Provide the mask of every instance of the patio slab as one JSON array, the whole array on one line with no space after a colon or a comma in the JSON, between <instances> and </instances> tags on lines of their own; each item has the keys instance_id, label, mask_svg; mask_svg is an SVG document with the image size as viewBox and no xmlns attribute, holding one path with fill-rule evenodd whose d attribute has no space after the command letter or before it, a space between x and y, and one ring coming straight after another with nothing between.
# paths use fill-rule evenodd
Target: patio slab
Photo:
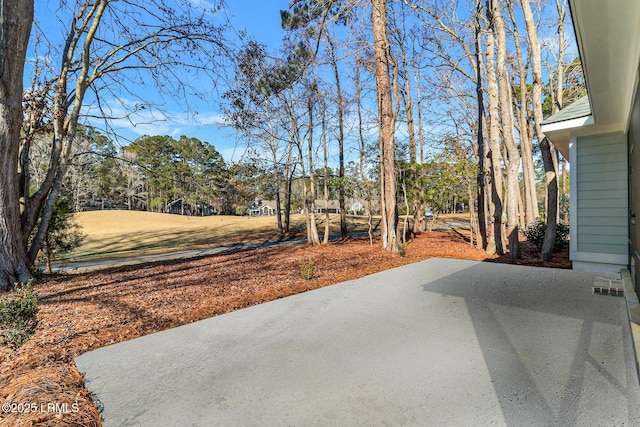
<instances>
[{"instance_id":1,"label":"patio slab","mask_svg":"<svg viewBox=\"0 0 640 427\"><path fill-rule=\"evenodd\" d=\"M76 364L103 407L105 426L244 425L440 425L640 425L640 393L625 298L591 294L594 273L441 259L432 259L355 280L289 297L86 353L76 359Z\"/></svg>"}]
</instances>

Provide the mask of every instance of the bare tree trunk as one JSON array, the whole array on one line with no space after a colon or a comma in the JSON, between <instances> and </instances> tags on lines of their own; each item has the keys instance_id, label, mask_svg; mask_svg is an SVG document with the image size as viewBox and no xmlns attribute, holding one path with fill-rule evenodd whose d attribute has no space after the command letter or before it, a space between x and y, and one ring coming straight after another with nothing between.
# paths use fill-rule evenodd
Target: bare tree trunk
<instances>
[{"instance_id":1,"label":"bare tree trunk","mask_svg":"<svg viewBox=\"0 0 640 427\"><path fill-rule=\"evenodd\" d=\"M494 57L495 51L495 35L493 26L491 23L487 31L486 71L487 83L487 91L489 103L490 137L490 149L489 156L490 162L491 180L490 215L491 219L488 239L486 250L488 254L503 254L502 231L503 197L503 182L501 162L502 160L500 142L500 126L498 88ZM491 10L485 11L491 20Z\"/></svg>"},{"instance_id":2,"label":"bare tree trunk","mask_svg":"<svg viewBox=\"0 0 640 427\"><path fill-rule=\"evenodd\" d=\"M535 181L535 172L533 158L533 148L528 129L528 88L526 80L527 73L525 67L520 42L520 38L517 28L517 23L513 11L513 1L509 0L507 4L512 23L514 44L516 51L516 58L518 67L520 96L520 106L516 114L519 124L520 145L522 152L522 164L524 188L524 225L532 223L539 217L537 195Z\"/></svg>"},{"instance_id":3,"label":"bare tree trunk","mask_svg":"<svg viewBox=\"0 0 640 427\"><path fill-rule=\"evenodd\" d=\"M323 99L321 106L322 110L322 121L321 125L322 129L323 156L323 173L324 175L323 184L325 207L325 224L323 240L323 244L327 244L329 240L330 226L330 216L328 211L329 201L328 178L328 161L326 120L326 105Z\"/></svg>"},{"instance_id":4,"label":"bare tree trunk","mask_svg":"<svg viewBox=\"0 0 640 427\"><path fill-rule=\"evenodd\" d=\"M417 162L417 146L413 110L413 97L409 67L409 63L407 59L405 42L407 37L405 13L405 4L401 2L401 23L396 23L396 29L395 33L400 54L400 65L398 66L394 75L394 93L397 99L401 98L404 106L409 142L409 171L405 166L401 181L402 191L406 209L403 225L402 244L406 243L407 239L409 208L409 195L407 191L407 174L415 171L415 166ZM414 199L411 204L413 211L413 233L421 232L423 214L422 213L422 205L419 200ZM400 84L396 81L398 70L403 82L403 89L400 91ZM421 155L423 156L423 147L421 147Z\"/></svg>"},{"instance_id":5,"label":"bare tree trunk","mask_svg":"<svg viewBox=\"0 0 640 427\"><path fill-rule=\"evenodd\" d=\"M418 199L414 199L412 204L413 216L413 231L415 235L419 234L424 231L425 226L424 223L424 210L422 205Z\"/></svg>"},{"instance_id":6,"label":"bare tree trunk","mask_svg":"<svg viewBox=\"0 0 640 427\"><path fill-rule=\"evenodd\" d=\"M565 31L564 27L566 16L566 10L567 0L556 0L556 7L558 14L558 36L559 50L557 64L557 93L555 101L558 110L563 109L563 99L564 67L565 39L564 35Z\"/></svg>"},{"instance_id":7,"label":"bare tree trunk","mask_svg":"<svg viewBox=\"0 0 640 427\"><path fill-rule=\"evenodd\" d=\"M474 210L474 193L472 189L472 185L471 184L472 180L469 176L465 178L467 186L467 192L469 199L469 208L470 230L470 245L474 247L474 233L477 240L477 229L476 218Z\"/></svg>"},{"instance_id":8,"label":"bare tree trunk","mask_svg":"<svg viewBox=\"0 0 640 427\"><path fill-rule=\"evenodd\" d=\"M407 241L408 221L409 206L407 193L406 176L402 180L401 187L406 211L405 212L403 224L402 242L404 245Z\"/></svg>"},{"instance_id":9,"label":"bare tree trunk","mask_svg":"<svg viewBox=\"0 0 640 427\"><path fill-rule=\"evenodd\" d=\"M275 201L276 207L277 225L279 233L284 233L284 228L282 220L281 210L280 187L279 173L278 168L277 153L276 149L274 145L275 143L273 138L271 145L272 153L272 157L274 172L274 177L273 177L275 189Z\"/></svg>"},{"instance_id":10,"label":"bare tree trunk","mask_svg":"<svg viewBox=\"0 0 640 427\"><path fill-rule=\"evenodd\" d=\"M407 119L407 127L409 138L410 158L411 162L417 162L417 150L416 143L414 122L413 115L413 102L412 100L410 78L407 75L405 78L405 107Z\"/></svg>"},{"instance_id":11,"label":"bare tree trunk","mask_svg":"<svg viewBox=\"0 0 640 427\"><path fill-rule=\"evenodd\" d=\"M475 40L476 80L476 90L478 114L477 137L477 153L478 169L477 180L478 220L479 248L483 249L487 249L487 231L486 192L486 179L484 127L484 94L482 74L482 58L481 27L481 18L482 6L480 0L476 0L476 8L474 20L475 32Z\"/></svg>"},{"instance_id":12,"label":"bare tree trunk","mask_svg":"<svg viewBox=\"0 0 640 427\"><path fill-rule=\"evenodd\" d=\"M546 224L545 234L541 251L541 258L544 260L551 260L553 253L557 231L557 204L558 194L557 175L551 157L552 156L549 144L549 140L544 136L540 145L545 171L545 179L547 190L547 201Z\"/></svg>"},{"instance_id":13,"label":"bare tree trunk","mask_svg":"<svg viewBox=\"0 0 640 427\"><path fill-rule=\"evenodd\" d=\"M506 232L509 240L509 257L514 258L519 258L518 199L519 188L518 174L520 167L520 155L516 145L513 130L513 118L511 90L506 64L507 47L506 32L499 2L498 0L491 0L493 20L497 36L498 46L496 59L501 111L503 142L507 152L507 190L506 194L507 216Z\"/></svg>"},{"instance_id":14,"label":"bare tree trunk","mask_svg":"<svg viewBox=\"0 0 640 427\"><path fill-rule=\"evenodd\" d=\"M330 37L327 37L330 50L330 56L336 82L337 99L338 107L338 116L339 126L338 130L339 156L339 174L338 199L340 210L340 233L342 238L348 237L348 230L346 216L345 191L345 175L344 152L344 102L341 87L340 75L336 59L334 53L334 47Z\"/></svg>"},{"instance_id":15,"label":"bare tree trunk","mask_svg":"<svg viewBox=\"0 0 640 427\"><path fill-rule=\"evenodd\" d=\"M412 179L416 186L414 188L414 198L412 202L413 218L413 231L414 235L419 234L425 230L425 208L422 203L425 199L424 192L425 191L422 178L424 173L424 166L414 163L410 163L410 171ZM418 190L417 196L415 191Z\"/></svg>"},{"instance_id":16,"label":"bare tree trunk","mask_svg":"<svg viewBox=\"0 0 640 427\"><path fill-rule=\"evenodd\" d=\"M392 95L389 70L390 66L390 51L387 30L387 0L372 0L372 17L374 44L375 72L379 114L378 122L380 143L380 170L382 221L382 237L383 247L396 253L398 246L396 231L397 227L397 215L395 169L395 142L394 138L395 120L393 109Z\"/></svg>"},{"instance_id":17,"label":"bare tree trunk","mask_svg":"<svg viewBox=\"0 0 640 427\"><path fill-rule=\"evenodd\" d=\"M518 197L518 209L519 227L523 228L526 226L524 201L523 200L522 193L519 188L517 193Z\"/></svg>"},{"instance_id":18,"label":"bare tree trunk","mask_svg":"<svg viewBox=\"0 0 640 427\"><path fill-rule=\"evenodd\" d=\"M414 66L414 77L416 81L416 105L417 113L418 129L419 151L419 159L421 164L425 163L424 162L424 134L422 128L422 111L421 88L420 90L421 82L421 77L420 68L416 63Z\"/></svg>"},{"instance_id":19,"label":"bare tree trunk","mask_svg":"<svg viewBox=\"0 0 640 427\"><path fill-rule=\"evenodd\" d=\"M556 175L556 186L558 187L558 175L560 170L560 159L561 153L551 144L549 144L552 160L553 165ZM560 213L558 208L560 200L560 195L559 188L557 188L556 191L556 222L559 222L560 218Z\"/></svg>"},{"instance_id":20,"label":"bare tree trunk","mask_svg":"<svg viewBox=\"0 0 640 427\"><path fill-rule=\"evenodd\" d=\"M288 146L287 163L285 170L286 179L285 194L284 212L283 227L283 232L288 233L290 230L290 220L291 200L292 186L293 176L295 172L295 166L292 161L292 151L294 142L290 141Z\"/></svg>"},{"instance_id":21,"label":"bare tree trunk","mask_svg":"<svg viewBox=\"0 0 640 427\"><path fill-rule=\"evenodd\" d=\"M556 6L558 14L558 33L559 51L557 65L557 94L555 103L558 108L558 110L563 108L563 99L564 67L565 41L564 32L565 34L564 26L566 15L567 0L556 0ZM562 181L562 196L566 197L568 190L566 160L563 156L561 161ZM565 224L569 224L569 213L566 208L563 213L563 221Z\"/></svg>"},{"instance_id":22,"label":"bare tree trunk","mask_svg":"<svg viewBox=\"0 0 640 427\"><path fill-rule=\"evenodd\" d=\"M367 177L365 173L364 166L366 151L366 142L364 136L361 97L362 85L360 79L360 59L356 60L355 73L355 97L354 102L356 103L358 122L358 130L360 146L359 161L359 173L361 178L365 184L367 195L367 212L368 234L371 246L373 244L372 213L372 187L371 182Z\"/></svg>"},{"instance_id":23,"label":"bare tree trunk","mask_svg":"<svg viewBox=\"0 0 640 427\"><path fill-rule=\"evenodd\" d=\"M540 47L535 21L531 9L529 1L521 0L521 3L524 14L529 40L529 48L531 53L533 81L532 86L534 118L536 134L539 142L544 166L547 191L547 211L545 216L546 222L546 230L541 253L542 260L550 260L552 256L555 242L557 226L557 204L558 198L557 169L554 165L554 160L548 140L544 136L541 129L543 119L542 108L542 75Z\"/></svg>"},{"instance_id":24,"label":"bare tree trunk","mask_svg":"<svg viewBox=\"0 0 640 427\"><path fill-rule=\"evenodd\" d=\"M402 66L404 71L402 76L404 81L404 97L403 95L407 125L407 129L409 140L409 150L410 162L415 163L417 160L417 152L413 114L413 103L411 86L411 82L408 63L406 58L405 43L406 32L405 23L405 4L401 2L402 14L402 28L398 33L398 44L400 52Z\"/></svg>"},{"instance_id":25,"label":"bare tree trunk","mask_svg":"<svg viewBox=\"0 0 640 427\"><path fill-rule=\"evenodd\" d=\"M308 153L310 188L307 188L303 159L302 149L300 151L301 165L303 180L303 185L305 196L305 205L306 215L308 219L307 234L308 243L315 245L320 243L317 228L315 214L315 201L316 197L315 176L313 168L313 131L314 127L313 114L313 98L317 89L313 87L313 91L308 88L308 117L309 123L308 146Z\"/></svg>"},{"instance_id":26,"label":"bare tree trunk","mask_svg":"<svg viewBox=\"0 0 640 427\"><path fill-rule=\"evenodd\" d=\"M14 1L0 0L0 97L1 101L0 106L0 291L5 291L16 282L25 282L32 278L28 265L25 241L21 229L18 167L20 136L23 114L22 106L24 66L33 17L33 0Z\"/></svg>"}]
</instances>

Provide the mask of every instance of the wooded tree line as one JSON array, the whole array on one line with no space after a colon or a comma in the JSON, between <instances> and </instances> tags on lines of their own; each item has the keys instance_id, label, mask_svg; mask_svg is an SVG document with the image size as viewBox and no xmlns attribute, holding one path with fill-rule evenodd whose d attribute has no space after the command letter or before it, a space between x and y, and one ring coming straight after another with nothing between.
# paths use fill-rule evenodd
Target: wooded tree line
<instances>
[{"instance_id":1,"label":"wooded tree line","mask_svg":"<svg viewBox=\"0 0 640 427\"><path fill-rule=\"evenodd\" d=\"M170 136L142 136L127 146L121 147L104 135L89 127L82 127L82 132L75 138L67 172L60 192L65 200L65 210L71 212L111 209L139 210L190 215L232 214L247 215L251 206L259 199L273 200L278 187L273 171L268 165L255 158L227 164L213 145L184 135L177 139ZM424 204L434 207L438 213L461 208L468 200L463 185L459 161L443 154L424 164L398 165L399 170L408 169L398 179L412 191L419 191ZM370 198L365 183L360 177L359 165L354 161L349 161L342 180L331 166L315 169L315 192L319 200L337 200L342 189L347 199L347 213L358 214L366 212L358 207L371 198L373 214L379 214L377 194ZM30 151L31 180L32 192L39 188L46 176L50 135L40 134L32 140ZM304 188L310 185L310 178L295 172L284 187L290 189L290 213L303 211L305 199ZM282 176L287 164L279 165L278 176ZM412 212L400 206L402 215ZM375 184L378 179L374 174L369 180ZM282 218L283 223L289 223L289 218Z\"/></svg>"},{"instance_id":2,"label":"wooded tree line","mask_svg":"<svg viewBox=\"0 0 640 427\"><path fill-rule=\"evenodd\" d=\"M71 203L71 207L74 212L98 209L124 209L163 212L168 204L179 199L191 204L211 204L223 188L223 181L227 178L228 170L221 156L212 145L194 138L182 136L177 140L169 136L144 136L125 147L120 147L112 140L92 128L82 127L82 132L77 134L73 142L67 171L60 190ZM51 135L45 133L36 136L30 143L30 175L31 193L35 192L44 182L48 168L48 152Z\"/></svg>"},{"instance_id":3,"label":"wooded tree line","mask_svg":"<svg viewBox=\"0 0 640 427\"><path fill-rule=\"evenodd\" d=\"M170 136L144 136L123 147L92 128L82 127L83 132L75 138L67 171L62 186L61 193L69 203L69 211L76 212L89 210L120 209L175 213L185 215L233 214L238 211L246 214L250 205L259 198L274 199L273 174L258 162L246 162L226 163L213 145L192 137L182 136L177 139ZM30 146L31 192L35 191L45 179L48 166L49 135L41 134L34 138ZM302 198L299 188L302 177L295 175L291 184L294 209ZM330 198L337 197L337 186L333 171L329 167L328 184ZM348 178L349 195L356 195L358 183ZM322 175L318 184L323 185Z\"/></svg>"},{"instance_id":4,"label":"wooded tree line","mask_svg":"<svg viewBox=\"0 0 640 427\"><path fill-rule=\"evenodd\" d=\"M540 130L545 106L552 113L583 92L576 58L565 59L566 1L470 0L445 2L433 0L294 0L288 10L280 12L286 34L281 51L271 51L253 39L235 50L227 37L227 23L218 18L220 8L196 9L190 2L178 0L170 5L154 0L133 3L93 0L61 3L55 11L63 37L55 40L32 25L34 0L2 2L0 45L0 96L7 101L0 108L0 229L2 240L0 263L0 288L31 278L29 269L43 244L56 201L63 189L81 181L82 166L77 147L95 140L82 125L90 118L103 117L108 132L110 118L130 118L158 107L145 96L144 86L154 84L164 95L187 100L220 84L224 113L248 146L245 163L268 166L273 195L284 210L290 209L293 177L304 177L301 181L309 243L319 243L313 203L327 194L333 181L341 208L341 234L348 235L345 202L351 184L347 173L350 159L370 215L377 201L382 215L382 246L396 252L404 237L399 235L399 208L414 215L414 232L422 229L425 206L433 203L436 186L424 183L434 169L461 184L471 209L477 206L475 233L479 248L518 256L518 230L543 214L551 244L557 218L558 172L563 164ZM134 142L128 152L88 146L84 160L96 155L105 169L119 157L137 167L138 175L104 176L102 192L121 187L131 203L147 203L148 210L176 197L219 198L221 187L235 175L220 173L221 159L207 145L187 137L170 143L185 146L181 155L166 149L166 136ZM31 85L23 90L26 50L30 34L35 53ZM540 212L535 173L540 158L543 164L546 187L544 209ZM45 138L40 166L32 163L37 139ZM233 63L232 83L223 87L219 75ZM161 176L140 176L140 170L171 169ZM140 185L147 189L146 201L134 201ZM205 90L194 83L208 77L211 84ZM279 229L286 230L287 215L277 220ZM545 243L543 257L550 256L550 245Z\"/></svg>"},{"instance_id":5,"label":"wooded tree line","mask_svg":"<svg viewBox=\"0 0 640 427\"><path fill-rule=\"evenodd\" d=\"M483 1L297 0L281 14L283 28L289 31L281 52L268 52L265 46L250 40L241 51L236 62L235 85L225 93L228 118L254 146L264 148L274 166L285 164L282 183L295 167L308 170L313 184L314 161L330 156L338 160L340 177L344 177L344 152L358 153L362 182L380 195L383 247L396 251L398 246L399 209L413 212L415 232L422 230L427 187L411 186L421 181L421 167L439 156L457 172L457 178L464 183L472 214L477 245L491 253L508 253L513 257L519 257L519 232L542 216L548 225L542 258L550 258L558 215L558 199L567 200L566 163L540 132L543 118L585 93L579 59L566 57L567 0L546 1L494 0ZM314 184L306 191L309 242L318 242L313 216ZM545 191L539 195L538 175L543 174ZM562 170L562 189L558 190L558 177ZM343 237L348 232L343 222Z\"/></svg>"}]
</instances>

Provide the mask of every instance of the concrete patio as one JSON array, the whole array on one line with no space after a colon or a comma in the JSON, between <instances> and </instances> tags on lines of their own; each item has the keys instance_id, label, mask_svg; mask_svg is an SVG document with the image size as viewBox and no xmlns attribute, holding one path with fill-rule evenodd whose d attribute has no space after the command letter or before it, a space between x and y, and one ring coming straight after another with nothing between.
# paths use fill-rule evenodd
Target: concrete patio
<instances>
[{"instance_id":1,"label":"concrete patio","mask_svg":"<svg viewBox=\"0 0 640 427\"><path fill-rule=\"evenodd\" d=\"M515 426L571 425L589 426L640 425L640 390L625 298L592 294L591 287L597 274L456 260L432 259L356 280L282 299L86 353L75 360L80 371L86 374L86 384L101 402L106 426L255 426L399 425L468 426L502 425Z\"/></svg>"}]
</instances>

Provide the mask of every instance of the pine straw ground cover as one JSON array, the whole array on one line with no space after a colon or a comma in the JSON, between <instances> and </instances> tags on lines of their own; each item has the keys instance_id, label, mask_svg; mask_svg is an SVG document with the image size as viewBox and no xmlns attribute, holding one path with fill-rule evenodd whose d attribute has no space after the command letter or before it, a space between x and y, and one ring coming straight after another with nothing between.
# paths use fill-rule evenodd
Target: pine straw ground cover
<instances>
[{"instance_id":1,"label":"pine straw ground cover","mask_svg":"<svg viewBox=\"0 0 640 427\"><path fill-rule=\"evenodd\" d=\"M449 232L423 233L409 243L405 257L382 250L378 241L372 247L367 240L350 240L313 247L302 245L262 249L204 258L113 269L93 273L53 276L38 283L36 289L40 297L39 328L31 340L12 354L5 350L0 351L0 403L28 404L34 411L27 413L0 412L0 426L37 425L83 426L101 426L100 415L74 363L74 357L90 350L192 322L253 305L433 257L442 257L560 267L570 267L566 250L550 263L539 262L536 253L525 246L522 260L512 261L504 257L490 256L471 247L463 235ZM300 263L310 261L314 263L314 279L302 279Z\"/></svg>"}]
</instances>

